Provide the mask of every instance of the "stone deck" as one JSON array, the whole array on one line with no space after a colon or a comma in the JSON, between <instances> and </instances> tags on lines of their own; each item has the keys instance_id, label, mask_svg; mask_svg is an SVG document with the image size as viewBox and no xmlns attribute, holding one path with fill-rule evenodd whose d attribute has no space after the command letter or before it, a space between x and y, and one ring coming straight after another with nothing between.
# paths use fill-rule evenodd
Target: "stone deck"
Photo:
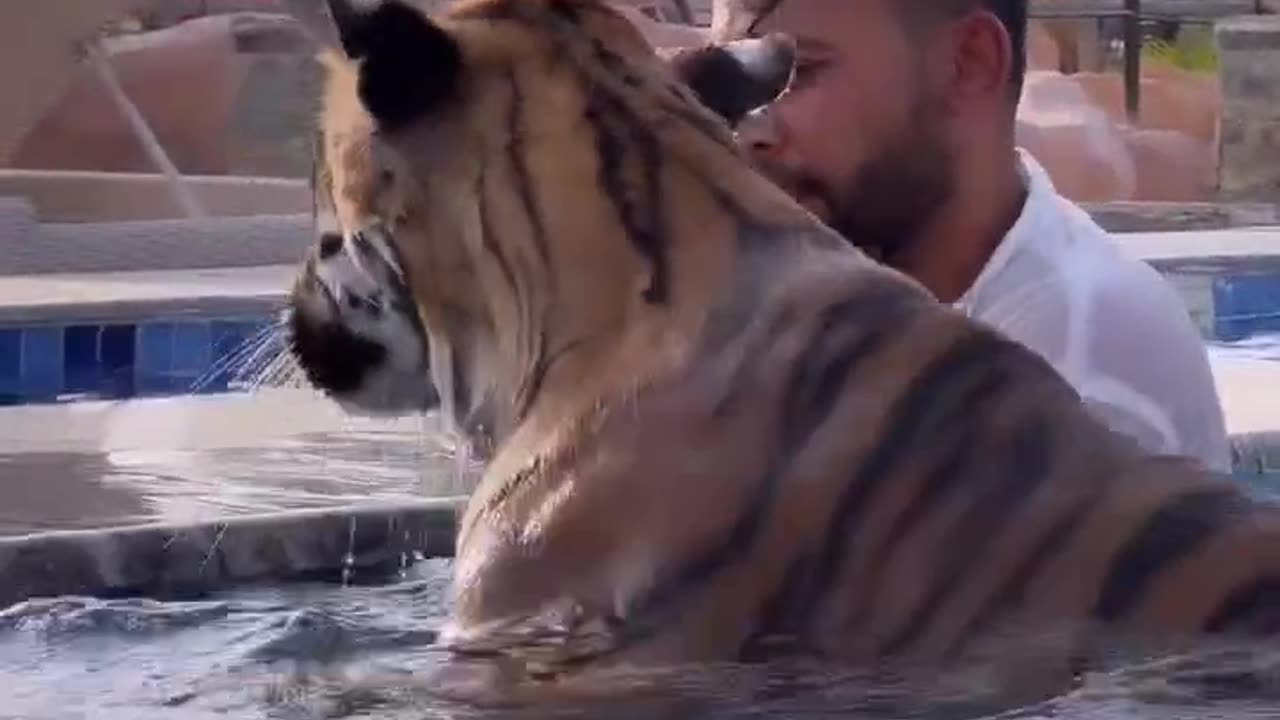
<instances>
[{"instance_id":1,"label":"stone deck","mask_svg":"<svg viewBox=\"0 0 1280 720\"><path fill-rule=\"evenodd\" d=\"M1226 418L1228 430L1231 434L1248 434L1264 432L1280 432L1280 362L1235 358L1212 358L1211 363Z\"/></svg>"},{"instance_id":2,"label":"stone deck","mask_svg":"<svg viewBox=\"0 0 1280 720\"><path fill-rule=\"evenodd\" d=\"M1192 261L1213 258L1272 257L1280 259L1280 225L1274 226L1246 227L1226 229L1170 232L1113 233L1112 237L1126 251L1139 258L1154 262L1177 261Z\"/></svg>"},{"instance_id":3,"label":"stone deck","mask_svg":"<svg viewBox=\"0 0 1280 720\"><path fill-rule=\"evenodd\" d=\"M130 272L48 273L0 276L0 323L21 322L48 317L84 318L84 314L115 313L125 317L139 308L205 308L214 303L280 303L297 267L288 263L257 266L136 271ZM1112 235L1124 250L1135 256L1152 262L1189 261L1217 258L1275 257L1280 262L1280 225L1186 232L1147 232Z\"/></svg>"},{"instance_id":4,"label":"stone deck","mask_svg":"<svg viewBox=\"0 0 1280 720\"><path fill-rule=\"evenodd\" d=\"M0 276L0 324L74 321L97 322L151 315L173 316L191 313L212 314L231 314L267 311L280 306L296 266L265 266L257 267L156 271Z\"/></svg>"}]
</instances>

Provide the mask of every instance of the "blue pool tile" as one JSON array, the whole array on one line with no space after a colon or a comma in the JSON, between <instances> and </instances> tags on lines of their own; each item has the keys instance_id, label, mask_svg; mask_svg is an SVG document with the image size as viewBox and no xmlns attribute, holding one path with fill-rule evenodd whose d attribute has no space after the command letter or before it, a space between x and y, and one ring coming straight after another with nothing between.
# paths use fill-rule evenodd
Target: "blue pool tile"
<instances>
[{"instance_id":1,"label":"blue pool tile","mask_svg":"<svg viewBox=\"0 0 1280 720\"><path fill-rule=\"evenodd\" d=\"M22 335L23 331L17 328L0 329L0 384L6 380L16 382L20 376L21 370Z\"/></svg>"},{"instance_id":2,"label":"blue pool tile","mask_svg":"<svg viewBox=\"0 0 1280 720\"><path fill-rule=\"evenodd\" d=\"M100 325L77 325L67 327L64 334L64 367L79 369L83 369L96 367L98 360L98 339L101 329Z\"/></svg>"},{"instance_id":3,"label":"blue pool tile","mask_svg":"<svg viewBox=\"0 0 1280 720\"><path fill-rule=\"evenodd\" d=\"M224 393L229 390L229 383L226 374L221 372L200 376L177 388L177 392L191 393L198 395L206 395Z\"/></svg>"},{"instance_id":4,"label":"blue pool tile","mask_svg":"<svg viewBox=\"0 0 1280 720\"><path fill-rule=\"evenodd\" d=\"M98 353L98 343L101 327L97 325L79 325L67 327L64 334L64 343L63 364L65 391L71 393L97 392L101 384L101 376Z\"/></svg>"},{"instance_id":5,"label":"blue pool tile","mask_svg":"<svg viewBox=\"0 0 1280 720\"><path fill-rule=\"evenodd\" d=\"M184 374L201 373L209 366L211 345L210 328L209 322L181 322L175 324L173 340L173 370Z\"/></svg>"},{"instance_id":6,"label":"blue pool tile","mask_svg":"<svg viewBox=\"0 0 1280 720\"><path fill-rule=\"evenodd\" d=\"M83 322L69 326L36 326L0 329L0 405L55 401L65 395L123 398L145 395L168 395L192 393L222 393L234 388L230 381L245 373L250 347L263 337L262 333L276 324L274 317L249 317L209 319L159 318L105 326Z\"/></svg>"},{"instance_id":7,"label":"blue pool tile","mask_svg":"<svg viewBox=\"0 0 1280 720\"><path fill-rule=\"evenodd\" d=\"M10 396L15 397L21 396L22 390L20 375L21 371L21 347L22 331L18 329L0 329L0 397Z\"/></svg>"},{"instance_id":8,"label":"blue pool tile","mask_svg":"<svg viewBox=\"0 0 1280 720\"><path fill-rule=\"evenodd\" d=\"M1230 342L1258 334L1280 331L1280 281L1274 275L1254 275L1235 275L1216 278L1213 287L1215 318L1214 333L1217 339Z\"/></svg>"},{"instance_id":9,"label":"blue pool tile","mask_svg":"<svg viewBox=\"0 0 1280 720\"><path fill-rule=\"evenodd\" d=\"M244 366L250 355L248 345L255 337L259 331L258 324L242 320L213 321L211 328L213 342L211 376L204 379L225 391L232 380L238 379L244 372Z\"/></svg>"},{"instance_id":10,"label":"blue pool tile","mask_svg":"<svg viewBox=\"0 0 1280 720\"><path fill-rule=\"evenodd\" d=\"M100 350L99 359L102 372L102 392L112 397L128 397L134 395L135 384L136 326L131 324L111 325L103 327L100 337Z\"/></svg>"},{"instance_id":11,"label":"blue pool tile","mask_svg":"<svg viewBox=\"0 0 1280 720\"><path fill-rule=\"evenodd\" d=\"M231 321L214 321L211 325L211 335L214 361L226 358L238 351L247 339L243 323Z\"/></svg>"},{"instance_id":12,"label":"blue pool tile","mask_svg":"<svg viewBox=\"0 0 1280 720\"><path fill-rule=\"evenodd\" d=\"M174 343L175 327L171 322L144 323L138 327L135 372L136 389L139 393L151 395L172 393L174 386Z\"/></svg>"},{"instance_id":13,"label":"blue pool tile","mask_svg":"<svg viewBox=\"0 0 1280 720\"><path fill-rule=\"evenodd\" d=\"M136 325L111 325L103 327L100 336L100 351L99 358L100 364L104 369L113 371L133 367L135 360L135 343Z\"/></svg>"},{"instance_id":14,"label":"blue pool tile","mask_svg":"<svg viewBox=\"0 0 1280 720\"><path fill-rule=\"evenodd\" d=\"M170 323L149 323L138 326L137 366L142 374L166 374L173 369L174 355L174 325Z\"/></svg>"},{"instance_id":15,"label":"blue pool tile","mask_svg":"<svg viewBox=\"0 0 1280 720\"><path fill-rule=\"evenodd\" d=\"M175 323L174 334L173 365L171 374L172 392L179 393L192 392L209 370L212 351L212 341L209 321L188 321Z\"/></svg>"},{"instance_id":16,"label":"blue pool tile","mask_svg":"<svg viewBox=\"0 0 1280 720\"><path fill-rule=\"evenodd\" d=\"M63 388L63 331L61 327L51 326L37 326L24 329L22 353L23 357L22 384L24 394L32 401L46 401L54 399Z\"/></svg>"}]
</instances>

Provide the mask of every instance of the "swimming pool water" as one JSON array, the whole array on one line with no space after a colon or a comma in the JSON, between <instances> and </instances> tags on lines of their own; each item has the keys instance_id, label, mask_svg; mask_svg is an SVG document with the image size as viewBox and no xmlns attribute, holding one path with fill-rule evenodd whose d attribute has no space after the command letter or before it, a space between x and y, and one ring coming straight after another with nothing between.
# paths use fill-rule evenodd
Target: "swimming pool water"
<instances>
[{"instance_id":1,"label":"swimming pool water","mask_svg":"<svg viewBox=\"0 0 1280 720\"><path fill-rule=\"evenodd\" d=\"M1226 257L1156 261L1152 263L1180 292L1197 322L1206 341L1212 343L1236 343L1258 337L1273 337L1280 332L1280 257Z\"/></svg>"},{"instance_id":2,"label":"swimming pool water","mask_svg":"<svg viewBox=\"0 0 1280 720\"><path fill-rule=\"evenodd\" d=\"M123 402L101 401L0 407L0 537L41 531L97 528L144 523L202 523L226 517L381 503L466 494L468 481L453 458L453 442L434 417L385 419L349 417L330 401L309 390L264 388L251 393L228 393L197 396L138 398Z\"/></svg>"},{"instance_id":3,"label":"swimming pool water","mask_svg":"<svg viewBox=\"0 0 1280 720\"><path fill-rule=\"evenodd\" d=\"M443 698L428 680L442 654L433 641L449 608L449 560L420 562L391 582L364 585L312 584L238 589L191 601L103 600L75 597L35 600L0 610L0 677L5 678L0 717L27 720L170 720L312 720L349 718L388 720L471 719L692 720L954 720L1273 720L1280 715L1280 658L1272 647L1193 651L1177 659L1127 665L1113 671L1081 677L1078 689L1018 710L994 715L987 707L986 684L980 669L922 682L792 666L730 665L678 668L649 677L620 675L618 688L645 681L658 687L640 698L559 704L553 708L479 707ZM1207 675L1225 678L1216 693L1203 693L1197 681ZM1232 687L1233 674L1257 672L1258 685Z\"/></svg>"},{"instance_id":4,"label":"swimming pool water","mask_svg":"<svg viewBox=\"0 0 1280 720\"><path fill-rule=\"evenodd\" d=\"M426 679L441 657L432 640L448 609L449 560L433 560L406 567L402 576L335 584L296 584L228 589L196 600L106 600L78 597L36 599L0 610L0 718L30 720L158 720L162 718L244 720L483 718L662 718L676 716L669 693L647 702L538 710L460 706L433 693ZM197 522L220 516L457 493L454 461L433 425L348 418L313 393L294 390L0 408L0 534L160 520ZM660 680L707 703L705 711L678 713L698 720L833 718L865 720L952 720L979 701L984 686L981 673L945 684L896 684L850 676L803 676L792 670L732 666L680 673ZM1000 720L1260 720L1280 717L1280 651L1270 646L1240 649L1244 656L1196 656L1182 663L1192 672L1265 664L1264 684L1239 697L1196 698L1179 685L1177 667L1144 665L1085 679L1081 689Z\"/></svg>"}]
</instances>

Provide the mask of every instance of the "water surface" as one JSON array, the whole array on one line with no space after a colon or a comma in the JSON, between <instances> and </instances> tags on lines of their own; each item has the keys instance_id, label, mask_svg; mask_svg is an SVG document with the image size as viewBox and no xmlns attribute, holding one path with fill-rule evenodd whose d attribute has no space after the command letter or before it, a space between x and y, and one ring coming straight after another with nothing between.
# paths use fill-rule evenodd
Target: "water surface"
<instances>
[{"instance_id":1,"label":"water surface","mask_svg":"<svg viewBox=\"0 0 1280 720\"><path fill-rule=\"evenodd\" d=\"M348 417L331 403L309 391L262 389L253 394L173 397L0 408L0 536L45 530L105 527L148 522L200 522L219 517L463 494L475 472L460 470L449 435L441 432L435 417L385 420Z\"/></svg>"},{"instance_id":2,"label":"water surface","mask_svg":"<svg viewBox=\"0 0 1280 720\"><path fill-rule=\"evenodd\" d=\"M981 711L981 676L916 685L785 669L740 666L674 671L649 680L663 689L623 703L569 704L535 710L477 708L435 694L426 678L441 657L432 642L448 606L448 561L428 561L412 568L401 581L373 587L304 585L237 590L196 602L104 601L76 598L31 601L0 611L0 674L6 687L0 717L28 720L101 719L146 720L380 718L390 720L437 718L703 718L709 720L830 718L892 720L951 720L962 717L998 717L1002 720L1269 720L1280 717L1280 649L1233 650L1144 665L1084 679L1080 688L1061 697L998 716ZM1257 672L1262 684L1243 685L1230 676L1237 668Z\"/></svg>"},{"instance_id":3,"label":"water surface","mask_svg":"<svg viewBox=\"0 0 1280 720\"><path fill-rule=\"evenodd\" d=\"M239 588L195 601L104 600L70 597L32 600L0 611L0 677L5 681L0 717L26 720L204 718L227 720L339 718L521 717L645 718L688 717L709 718L855 718L941 720L969 716L983 684L977 679L941 686L870 682L863 678L796 675L795 669L725 668L674 672L661 680L667 690L647 702L534 711L488 710L462 706L435 695L425 679L441 657L432 642L448 608L449 561L434 560L412 565L390 583ZM303 390L263 390L252 396L212 396L0 408L0 534L154 521L204 521L220 516L459 494L472 476L456 462L451 444L431 418L389 421L349 418L327 402ZM1248 720L1280 717L1280 648L1262 647L1086 678L1079 691L1001 718L1108 720ZM1236 667L1264 668L1262 684L1209 697L1190 691L1184 677ZM680 702L670 696L678 686L686 695Z\"/></svg>"}]
</instances>

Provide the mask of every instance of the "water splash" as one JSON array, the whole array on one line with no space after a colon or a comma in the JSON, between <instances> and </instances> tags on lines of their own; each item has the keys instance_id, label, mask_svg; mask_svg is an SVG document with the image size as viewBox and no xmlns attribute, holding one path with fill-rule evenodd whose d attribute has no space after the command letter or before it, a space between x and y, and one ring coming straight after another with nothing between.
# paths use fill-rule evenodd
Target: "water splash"
<instances>
[{"instance_id":1,"label":"water splash","mask_svg":"<svg viewBox=\"0 0 1280 720\"><path fill-rule=\"evenodd\" d=\"M454 443L452 488L456 491L466 487L468 483L472 459L471 447L465 438L457 437Z\"/></svg>"},{"instance_id":2,"label":"water splash","mask_svg":"<svg viewBox=\"0 0 1280 720\"><path fill-rule=\"evenodd\" d=\"M278 379L276 372L268 372L281 362L288 362L291 358L284 343L283 320L278 320L263 327L211 364L209 368L193 382L189 392L199 393L215 380L224 375L228 376L228 389L255 389L263 385L264 381L270 382Z\"/></svg>"},{"instance_id":3,"label":"water splash","mask_svg":"<svg viewBox=\"0 0 1280 720\"><path fill-rule=\"evenodd\" d=\"M408 568L414 563L416 559L408 548L411 548L411 534L409 530L405 530L403 534L403 548L400 553L399 560L399 564L398 577L402 580L406 579L408 575Z\"/></svg>"},{"instance_id":4,"label":"water splash","mask_svg":"<svg viewBox=\"0 0 1280 720\"><path fill-rule=\"evenodd\" d=\"M216 551L226 534L228 527L227 523L219 523L217 532L207 552L200 565L199 570L203 573L208 564L213 557Z\"/></svg>"},{"instance_id":5,"label":"water splash","mask_svg":"<svg viewBox=\"0 0 1280 720\"><path fill-rule=\"evenodd\" d=\"M277 319L244 344L250 347L249 351L238 353L234 376L242 388L251 392L261 388L280 388L307 389L311 386L306 382L304 373L290 349L287 337L287 317L282 313Z\"/></svg>"},{"instance_id":6,"label":"water splash","mask_svg":"<svg viewBox=\"0 0 1280 720\"><path fill-rule=\"evenodd\" d=\"M341 583L344 588L349 587L351 579L354 574L354 569L355 561L354 554L355 540L357 525L357 520L354 516L349 519L349 532L348 547L342 562L343 565Z\"/></svg>"}]
</instances>

